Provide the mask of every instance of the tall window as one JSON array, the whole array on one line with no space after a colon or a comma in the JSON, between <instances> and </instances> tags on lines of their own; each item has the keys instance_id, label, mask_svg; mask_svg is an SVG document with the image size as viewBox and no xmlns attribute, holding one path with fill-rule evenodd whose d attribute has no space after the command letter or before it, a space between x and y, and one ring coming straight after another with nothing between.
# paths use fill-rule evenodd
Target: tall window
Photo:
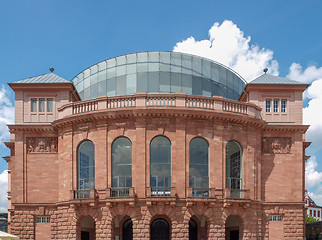
<instances>
[{"instance_id":1,"label":"tall window","mask_svg":"<svg viewBox=\"0 0 322 240\"><path fill-rule=\"evenodd\" d=\"M189 146L189 186L193 188L193 196L206 197L209 195L209 188L208 165L208 149L209 147L207 142L205 139L198 137L191 139Z\"/></svg>"},{"instance_id":2,"label":"tall window","mask_svg":"<svg viewBox=\"0 0 322 240\"><path fill-rule=\"evenodd\" d=\"M95 164L94 149L94 145L91 141L87 140L81 143L78 148L78 189L81 190L85 190L94 189L95 187Z\"/></svg>"},{"instance_id":3,"label":"tall window","mask_svg":"<svg viewBox=\"0 0 322 240\"><path fill-rule=\"evenodd\" d=\"M124 137L119 137L113 142L112 147L112 196L116 197L129 196L129 189L132 185L132 143L128 138Z\"/></svg>"},{"instance_id":4,"label":"tall window","mask_svg":"<svg viewBox=\"0 0 322 240\"><path fill-rule=\"evenodd\" d=\"M286 100L281 100L281 112L286 112Z\"/></svg>"},{"instance_id":5,"label":"tall window","mask_svg":"<svg viewBox=\"0 0 322 240\"><path fill-rule=\"evenodd\" d=\"M151 196L166 196L170 195L171 185L171 143L169 139L163 136L157 136L151 141L150 146L150 176Z\"/></svg>"},{"instance_id":6,"label":"tall window","mask_svg":"<svg viewBox=\"0 0 322 240\"><path fill-rule=\"evenodd\" d=\"M271 112L271 100L266 100L266 112Z\"/></svg>"},{"instance_id":7,"label":"tall window","mask_svg":"<svg viewBox=\"0 0 322 240\"><path fill-rule=\"evenodd\" d=\"M226 146L226 187L231 189L232 190L231 195L232 193L232 197L238 197L241 191L242 187L242 171L241 173L242 167L242 149L240 145L235 141L229 141Z\"/></svg>"},{"instance_id":8,"label":"tall window","mask_svg":"<svg viewBox=\"0 0 322 240\"><path fill-rule=\"evenodd\" d=\"M47 112L53 112L53 99L49 98L47 100Z\"/></svg>"},{"instance_id":9,"label":"tall window","mask_svg":"<svg viewBox=\"0 0 322 240\"><path fill-rule=\"evenodd\" d=\"M279 105L279 101L278 100L274 100L274 112L278 112Z\"/></svg>"},{"instance_id":10,"label":"tall window","mask_svg":"<svg viewBox=\"0 0 322 240\"><path fill-rule=\"evenodd\" d=\"M37 112L37 99L31 99L31 112Z\"/></svg>"}]
</instances>

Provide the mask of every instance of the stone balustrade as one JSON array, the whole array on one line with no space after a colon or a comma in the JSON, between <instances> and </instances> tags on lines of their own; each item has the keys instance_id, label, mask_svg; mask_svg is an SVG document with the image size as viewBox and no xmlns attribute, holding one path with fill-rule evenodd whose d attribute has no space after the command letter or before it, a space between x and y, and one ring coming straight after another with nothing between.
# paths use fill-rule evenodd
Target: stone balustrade
<instances>
[{"instance_id":1,"label":"stone balustrade","mask_svg":"<svg viewBox=\"0 0 322 240\"><path fill-rule=\"evenodd\" d=\"M138 93L134 95L120 96L110 97L104 96L91 100L81 101L69 103L64 105L58 109L58 118L60 119L65 117L97 111L102 111L110 109L116 109L147 108L164 107L198 109L202 109L213 110L217 112L230 112L245 115L259 119L261 118L261 108L252 103L236 101L222 98L218 96L210 97L187 95L183 93L169 94L152 94Z\"/></svg>"}]
</instances>

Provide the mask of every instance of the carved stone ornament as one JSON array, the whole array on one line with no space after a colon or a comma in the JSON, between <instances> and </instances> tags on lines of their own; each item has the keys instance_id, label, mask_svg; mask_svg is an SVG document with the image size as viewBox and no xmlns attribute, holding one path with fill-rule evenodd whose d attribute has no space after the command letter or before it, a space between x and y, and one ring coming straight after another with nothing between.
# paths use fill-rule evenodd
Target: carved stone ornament
<instances>
[{"instance_id":1,"label":"carved stone ornament","mask_svg":"<svg viewBox=\"0 0 322 240\"><path fill-rule=\"evenodd\" d=\"M42 138L34 137L30 137L26 139L27 145L27 153L57 153L58 151L58 138L56 137L40 137Z\"/></svg>"},{"instance_id":2,"label":"carved stone ornament","mask_svg":"<svg viewBox=\"0 0 322 240\"><path fill-rule=\"evenodd\" d=\"M262 141L262 149L263 153L285 154L291 152L291 147L292 143L291 138L282 137L278 137L274 138L270 137L268 138L263 138Z\"/></svg>"}]
</instances>

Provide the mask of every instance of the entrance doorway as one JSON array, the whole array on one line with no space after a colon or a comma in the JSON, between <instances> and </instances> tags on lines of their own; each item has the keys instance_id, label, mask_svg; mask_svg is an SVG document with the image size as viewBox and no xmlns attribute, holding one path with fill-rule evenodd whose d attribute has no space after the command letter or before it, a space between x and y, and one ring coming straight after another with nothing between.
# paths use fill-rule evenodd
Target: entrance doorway
<instances>
[{"instance_id":1,"label":"entrance doorway","mask_svg":"<svg viewBox=\"0 0 322 240\"><path fill-rule=\"evenodd\" d=\"M123 224L122 229L123 240L132 240L133 238L133 223L131 219L126 220Z\"/></svg>"},{"instance_id":2,"label":"entrance doorway","mask_svg":"<svg viewBox=\"0 0 322 240\"><path fill-rule=\"evenodd\" d=\"M239 227L240 225L238 217L234 215L230 215L226 220L225 227L225 235L226 235L225 239L228 240L239 240Z\"/></svg>"},{"instance_id":3,"label":"entrance doorway","mask_svg":"<svg viewBox=\"0 0 322 240\"><path fill-rule=\"evenodd\" d=\"M151 225L151 240L169 240L170 238L169 234L170 234L169 226L168 222L165 219L159 218L153 221Z\"/></svg>"}]
</instances>

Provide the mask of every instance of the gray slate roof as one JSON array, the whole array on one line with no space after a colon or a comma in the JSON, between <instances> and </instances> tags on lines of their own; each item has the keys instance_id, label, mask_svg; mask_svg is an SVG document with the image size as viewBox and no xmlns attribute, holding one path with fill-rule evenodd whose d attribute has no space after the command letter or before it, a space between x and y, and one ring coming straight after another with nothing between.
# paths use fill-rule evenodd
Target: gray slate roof
<instances>
[{"instance_id":1,"label":"gray slate roof","mask_svg":"<svg viewBox=\"0 0 322 240\"><path fill-rule=\"evenodd\" d=\"M250 84L272 84L289 85L307 85L304 83L300 82L293 80L292 80L285 78L275 76L268 74L263 74L254 80L249 83Z\"/></svg>"},{"instance_id":2,"label":"gray slate roof","mask_svg":"<svg viewBox=\"0 0 322 240\"><path fill-rule=\"evenodd\" d=\"M52 84L67 83L71 83L71 82L65 79L60 77L53 73L47 73L49 74L40 75L38 76L25 79L14 82L12 83L17 84Z\"/></svg>"}]
</instances>

